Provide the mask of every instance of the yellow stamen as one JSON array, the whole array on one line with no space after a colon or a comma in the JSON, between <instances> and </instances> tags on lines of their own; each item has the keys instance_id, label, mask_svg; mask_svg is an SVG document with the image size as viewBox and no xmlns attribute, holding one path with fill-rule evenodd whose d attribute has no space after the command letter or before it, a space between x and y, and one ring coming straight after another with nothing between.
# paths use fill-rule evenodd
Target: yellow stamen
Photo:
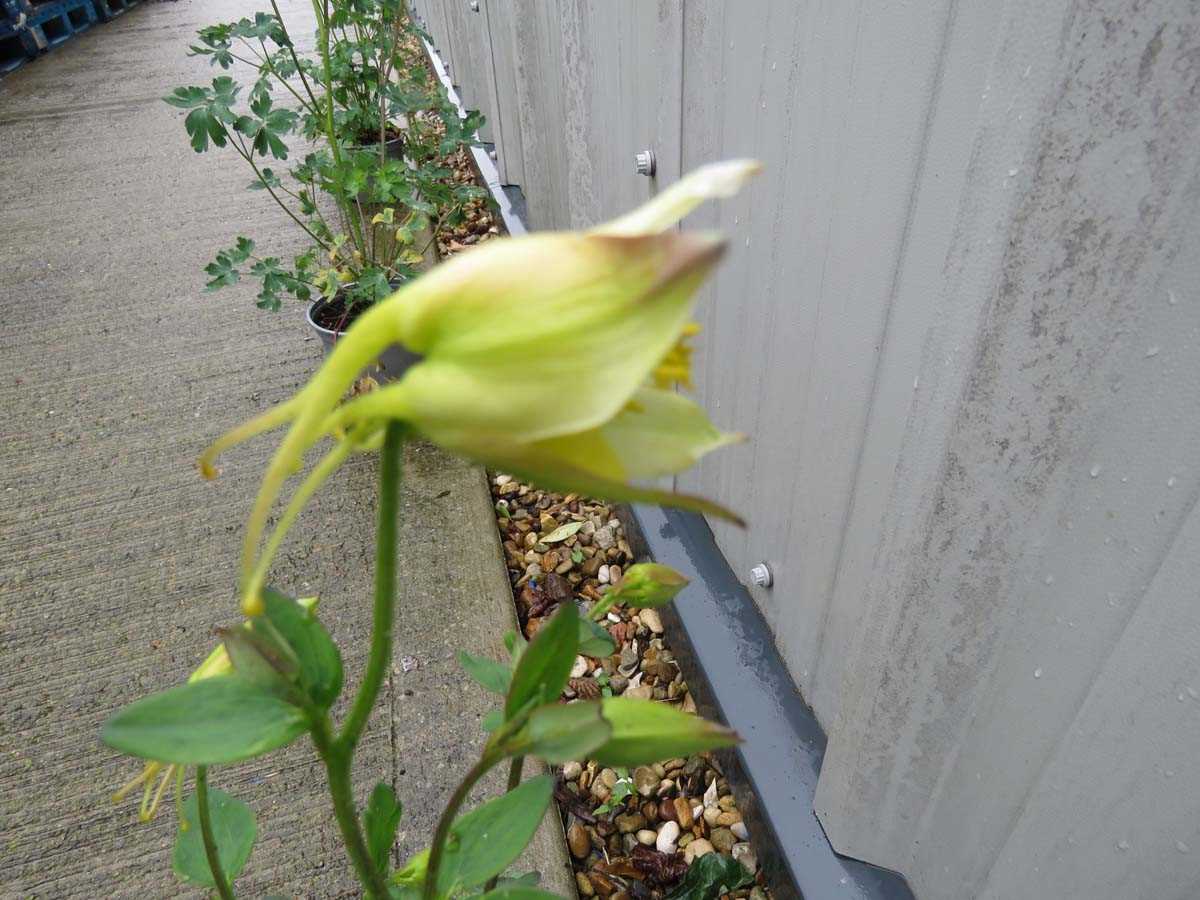
<instances>
[{"instance_id":1,"label":"yellow stamen","mask_svg":"<svg viewBox=\"0 0 1200 900\"><path fill-rule=\"evenodd\" d=\"M312 496L328 477L336 471L355 448L364 435L361 428L338 444L323 457L293 495L258 560L244 590L243 601L243 612L248 616L260 615L264 611L261 592L270 564L289 530Z\"/></svg>"},{"instance_id":2,"label":"yellow stamen","mask_svg":"<svg viewBox=\"0 0 1200 900\"><path fill-rule=\"evenodd\" d=\"M693 387L691 379L691 357L694 351L687 341L701 331L699 324L693 322L684 326L676 343L664 356L654 371L652 377L657 388L668 389L677 384L689 389Z\"/></svg>"},{"instance_id":3,"label":"yellow stamen","mask_svg":"<svg viewBox=\"0 0 1200 900\"><path fill-rule=\"evenodd\" d=\"M153 778L155 774L160 770L161 764L152 762L145 765L140 773L121 787L112 796L112 803L118 803L123 801L128 794L134 789L141 785L146 781Z\"/></svg>"},{"instance_id":4,"label":"yellow stamen","mask_svg":"<svg viewBox=\"0 0 1200 900\"><path fill-rule=\"evenodd\" d=\"M150 795L151 782L147 783L142 805L139 811L139 819L143 822L148 822L153 818L160 804L161 799L167 787L173 779L175 765L169 765L165 770L151 801L147 806L147 800Z\"/></svg>"}]
</instances>

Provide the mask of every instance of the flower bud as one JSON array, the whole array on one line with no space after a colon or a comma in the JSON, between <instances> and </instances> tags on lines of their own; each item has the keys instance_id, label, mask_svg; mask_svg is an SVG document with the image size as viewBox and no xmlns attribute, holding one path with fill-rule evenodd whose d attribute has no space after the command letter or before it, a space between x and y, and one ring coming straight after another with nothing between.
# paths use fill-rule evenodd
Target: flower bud
<instances>
[{"instance_id":1,"label":"flower bud","mask_svg":"<svg viewBox=\"0 0 1200 900\"><path fill-rule=\"evenodd\" d=\"M689 583L688 579L674 569L658 563L638 563L626 570L619 585L606 596L614 602L640 608L652 608L667 604Z\"/></svg>"}]
</instances>

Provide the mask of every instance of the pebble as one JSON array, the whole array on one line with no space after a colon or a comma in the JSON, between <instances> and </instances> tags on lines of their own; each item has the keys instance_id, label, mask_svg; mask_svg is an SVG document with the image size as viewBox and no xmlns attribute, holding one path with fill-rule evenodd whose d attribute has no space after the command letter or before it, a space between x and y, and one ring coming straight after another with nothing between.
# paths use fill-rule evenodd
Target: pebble
<instances>
[{"instance_id":1,"label":"pebble","mask_svg":"<svg viewBox=\"0 0 1200 900\"><path fill-rule=\"evenodd\" d=\"M731 853L732 849L737 842L736 839L730 830L726 828L717 828L712 830L709 836L710 841L716 850L727 855Z\"/></svg>"},{"instance_id":2,"label":"pebble","mask_svg":"<svg viewBox=\"0 0 1200 900\"><path fill-rule=\"evenodd\" d=\"M659 778L652 768L646 766L642 766L635 769L633 773L633 778L636 789L641 796L647 798L653 795L659 784Z\"/></svg>"},{"instance_id":3,"label":"pebble","mask_svg":"<svg viewBox=\"0 0 1200 900\"><path fill-rule=\"evenodd\" d=\"M562 770L564 780L569 781L574 781L578 779L582 772L582 767L581 763L574 761L565 763Z\"/></svg>"},{"instance_id":4,"label":"pebble","mask_svg":"<svg viewBox=\"0 0 1200 900\"><path fill-rule=\"evenodd\" d=\"M589 878L585 873L580 872L575 875L577 887L580 895L584 897L591 897L595 895L595 890Z\"/></svg>"},{"instance_id":5,"label":"pebble","mask_svg":"<svg viewBox=\"0 0 1200 900\"><path fill-rule=\"evenodd\" d=\"M756 873L758 868L758 863L752 847L749 843L742 842L734 845L731 849L730 855L736 860L741 863L746 870L752 874Z\"/></svg>"},{"instance_id":6,"label":"pebble","mask_svg":"<svg viewBox=\"0 0 1200 900\"><path fill-rule=\"evenodd\" d=\"M700 838L689 843L685 851L685 861L690 864L694 859L702 857L710 853L714 852L714 847L708 840Z\"/></svg>"},{"instance_id":7,"label":"pebble","mask_svg":"<svg viewBox=\"0 0 1200 900\"><path fill-rule=\"evenodd\" d=\"M643 829L646 824L645 818L639 813L630 813L616 816L615 822L621 834L631 834Z\"/></svg>"},{"instance_id":8,"label":"pebble","mask_svg":"<svg viewBox=\"0 0 1200 900\"><path fill-rule=\"evenodd\" d=\"M671 821L667 821L660 828L657 834L655 845L657 850L662 853L673 854L676 850L676 845L680 832L680 828L677 822Z\"/></svg>"},{"instance_id":9,"label":"pebble","mask_svg":"<svg viewBox=\"0 0 1200 900\"><path fill-rule=\"evenodd\" d=\"M587 660L582 656L577 656L570 673L570 678L578 678L582 677L587 673L589 664Z\"/></svg>"},{"instance_id":10,"label":"pebble","mask_svg":"<svg viewBox=\"0 0 1200 900\"><path fill-rule=\"evenodd\" d=\"M607 550L615 546L616 540L614 530L610 525L606 525L596 529L593 539L596 545L603 550Z\"/></svg>"},{"instance_id":11,"label":"pebble","mask_svg":"<svg viewBox=\"0 0 1200 900\"><path fill-rule=\"evenodd\" d=\"M641 829L636 834L636 838L639 843L645 846L651 846L655 845L657 838L657 833L651 829Z\"/></svg>"},{"instance_id":12,"label":"pebble","mask_svg":"<svg viewBox=\"0 0 1200 900\"><path fill-rule=\"evenodd\" d=\"M581 860L587 858L591 851L591 840L585 828L579 823L575 821L568 829L567 834L568 844L572 855Z\"/></svg>"},{"instance_id":13,"label":"pebble","mask_svg":"<svg viewBox=\"0 0 1200 900\"><path fill-rule=\"evenodd\" d=\"M721 813L720 809L715 806L706 806L703 811L702 816L706 824L711 827L715 827L717 818Z\"/></svg>"},{"instance_id":14,"label":"pebble","mask_svg":"<svg viewBox=\"0 0 1200 900\"><path fill-rule=\"evenodd\" d=\"M597 575L598 581L602 584L608 584L610 580L610 567L606 565L601 565L598 570Z\"/></svg>"},{"instance_id":15,"label":"pebble","mask_svg":"<svg viewBox=\"0 0 1200 900\"><path fill-rule=\"evenodd\" d=\"M659 635L664 632L664 627L659 613L653 609L644 609L639 613L639 617L644 625L654 634Z\"/></svg>"},{"instance_id":16,"label":"pebble","mask_svg":"<svg viewBox=\"0 0 1200 900\"><path fill-rule=\"evenodd\" d=\"M718 801L718 791L716 783L716 778L709 785L703 796L703 805L707 808L715 806Z\"/></svg>"},{"instance_id":17,"label":"pebble","mask_svg":"<svg viewBox=\"0 0 1200 900\"><path fill-rule=\"evenodd\" d=\"M721 826L728 827L741 821L741 815L735 810L725 812L721 812L716 818L716 825Z\"/></svg>"},{"instance_id":18,"label":"pebble","mask_svg":"<svg viewBox=\"0 0 1200 900\"><path fill-rule=\"evenodd\" d=\"M731 831L740 841L749 841L749 832L744 822L740 821L729 827Z\"/></svg>"},{"instance_id":19,"label":"pebble","mask_svg":"<svg viewBox=\"0 0 1200 900\"><path fill-rule=\"evenodd\" d=\"M694 822L691 805L688 799L680 797L676 797L673 803L676 814L676 818L679 824L682 829L689 829L693 826Z\"/></svg>"}]
</instances>

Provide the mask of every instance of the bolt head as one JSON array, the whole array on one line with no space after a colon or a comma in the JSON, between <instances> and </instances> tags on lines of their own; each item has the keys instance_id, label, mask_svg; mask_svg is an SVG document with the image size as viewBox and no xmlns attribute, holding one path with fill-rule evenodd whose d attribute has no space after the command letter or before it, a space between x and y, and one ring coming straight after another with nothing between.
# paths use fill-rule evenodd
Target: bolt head
<instances>
[{"instance_id":1,"label":"bolt head","mask_svg":"<svg viewBox=\"0 0 1200 900\"><path fill-rule=\"evenodd\" d=\"M480 4L479 0L469 0L469 8L474 12L480 12Z\"/></svg>"},{"instance_id":2,"label":"bolt head","mask_svg":"<svg viewBox=\"0 0 1200 900\"><path fill-rule=\"evenodd\" d=\"M752 567L750 574L753 584L760 587L769 588L773 582L773 575L768 565L764 562L761 562Z\"/></svg>"},{"instance_id":3,"label":"bolt head","mask_svg":"<svg viewBox=\"0 0 1200 900\"><path fill-rule=\"evenodd\" d=\"M654 175L656 171L656 160L653 150L648 149L635 153L635 170L637 174L649 177Z\"/></svg>"}]
</instances>

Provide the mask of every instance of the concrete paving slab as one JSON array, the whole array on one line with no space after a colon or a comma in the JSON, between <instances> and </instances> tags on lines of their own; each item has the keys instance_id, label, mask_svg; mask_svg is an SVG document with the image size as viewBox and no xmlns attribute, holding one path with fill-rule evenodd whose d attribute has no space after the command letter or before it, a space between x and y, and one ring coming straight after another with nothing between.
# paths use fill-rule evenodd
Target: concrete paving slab
<instances>
[{"instance_id":1,"label":"concrete paving slab","mask_svg":"<svg viewBox=\"0 0 1200 900\"><path fill-rule=\"evenodd\" d=\"M312 371L321 353L296 306L274 316L254 309L250 284L203 295L201 267L238 233L253 235L269 252L294 253L300 245L266 198L243 190L250 178L232 154L190 152L178 113L158 99L177 84L202 83L216 72L185 51L196 27L254 11L238 0L145 2L112 23L97 27L0 82L0 636L0 897L188 897L169 874L174 817L168 809L149 826L136 825L135 802L113 807L108 795L137 769L99 744L99 726L113 710L143 694L183 680L213 646L212 628L235 621L234 574L242 521L272 441L268 439L228 453L221 480L204 484L193 469L196 455L214 435L292 394ZM398 652L420 660L418 669L394 675L360 752L357 786L362 801L377 777L394 777L406 809L398 855L419 849L451 784L483 740L478 724L489 700L462 680L452 657L457 646L496 655L512 612L482 473L427 446L413 446L408 453ZM239 887L246 896L347 897L357 895L324 804L322 780L306 741L266 760L213 773L213 783L251 801L263 835ZM369 608L376 459L363 457L346 466L315 501L281 555L274 579L283 589L322 596L323 616L343 649L352 683L362 668ZM546 870L551 890L570 891L562 840L548 827L526 867ZM303 21L307 2L288 0L284 13Z\"/></svg>"}]
</instances>

